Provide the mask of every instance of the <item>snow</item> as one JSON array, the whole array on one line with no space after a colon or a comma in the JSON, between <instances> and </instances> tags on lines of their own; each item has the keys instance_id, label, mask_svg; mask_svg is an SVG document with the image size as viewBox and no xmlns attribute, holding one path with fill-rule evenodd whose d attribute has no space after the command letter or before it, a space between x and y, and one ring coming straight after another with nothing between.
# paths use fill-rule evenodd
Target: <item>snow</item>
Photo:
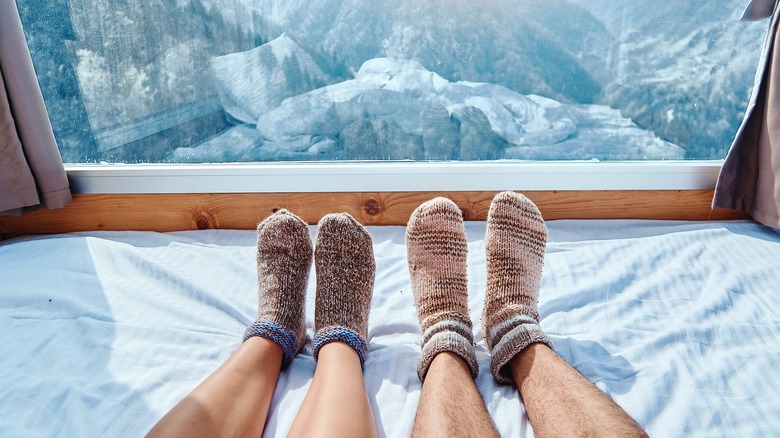
<instances>
[{"instance_id":1,"label":"snow","mask_svg":"<svg viewBox=\"0 0 780 438\"><path fill-rule=\"evenodd\" d=\"M295 94L289 85L293 82L275 70L273 98L229 100L231 116L259 114L220 137L210 140L198 147L177 149L170 158L175 161L313 160L322 159L388 159L477 160L511 158L526 159L580 159L683 158L684 150L657 138L651 133L640 129L616 110L604 106L567 104L535 95L523 95L497 84L461 81L451 82L428 70L417 61L403 59L375 58L365 62L352 79ZM237 96L250 95L256 82L266 85L264 96L269 96L266 81L232 83L232 93ZM278 59L292 53L300 57L299 48L276 40L270 43ZM233 79L218 78L226 83Z\"/></svg>"},{"instance_id":2,"label":"snow","mask_svg":"<svg viewBox=\"0 0 780 438\"><path fill-rule=\"evenodd\" d=\"M313 58L290 37L284 34L270 42L248 51L230 54L213 58L210 62L220 99L227 114L243 123L255 123L260 115L278 106L284 99L334 81L334 79L324 72Z\"/></svg>"},{"instance_id":3,"label":"snow","mask_svg":"<svg viewBox=\"0 0 780 438\"><path fill-rule=\"evenodd\" d=\"M286 100L277 108L261 115L257 121L257 128L267 140L277 142L290 142L298 148L300 144L292 139L304 135L334 135L349 124L363 118L393 120L408 134L422 135L424 115L435 106L443 106L459 120L466 108L475 107L487 116L492 130L509 142L518 145L526 144L527 129L533 132L547 131L553 128L537 104L527 97L500 86L492 84L465 82L450 82L427 70L416 61L384 58L368 60L360 69L354 79L318 89Z\"/></svg>"},{"instance_id":4,"label":"snow","mask_svg":"<svg viewBox=\"0 0 780 438\"><path fill-rule=\"evenodd\" d=\"M89 128L99 133L163 115L176 108L218 95L229 120L239 126L224 133L224 152L215 151L220 137L206 140L195 132L186 141L202 143L172 153L167 160L195 160L199 155L208 160L397 158L448 159L537 156L541 159L609 157L667 158L680 156L680 149L660 139L670 140L685 149L685 158L723 159L745 111L768 22L744 23L738 20L747 0L620 2L612 0L509 0L440 2L329 0L214 0L96 3L89 0L71 0L46 21L72 23L74 35L66 37L68 51L62 51L62 38L30 40L31 52L48 50L40 59L56 58L56 62L41 71L57 72L73 61L78 90L66 90L50 76L40 75L43 82L51 81L47 104L55 108L71 108L75 99L83 101L85 116L80 118L70 111L52 111L59 144L77 144L91 158ZM567 145L574 148L568 157L562 149Z\"/></svg>"}]
</instances>

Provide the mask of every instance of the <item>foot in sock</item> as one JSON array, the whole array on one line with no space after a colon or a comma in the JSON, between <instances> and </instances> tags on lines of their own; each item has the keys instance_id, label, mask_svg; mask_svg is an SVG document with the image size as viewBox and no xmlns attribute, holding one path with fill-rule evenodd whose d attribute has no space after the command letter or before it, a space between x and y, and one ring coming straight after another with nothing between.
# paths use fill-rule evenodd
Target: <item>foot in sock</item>
<instances>
[{"instance_id":1,"label":"foot in sock","mask_svg":"<svg viewBox=\"0 0 780 438\"><path fill-rule=\"evenodd\" d=\"M552 343L541 330L537 305L547 234L547 229L541 214L535 204L523 195L512 192L502 192L495 196L488 211L486 238L487 289L482 320L485 341L492 354L491 372L500 383L512 383L511 377L503 371L503 367L516 355L530 344L540 342L552 347Z\"/></svg>"},{"instance_id":2,"label":"foot in sock","mask_svg":"<svg viewBox=\"0 0 780 438\"><path fill-rule=\"evenodd\" d=\"M409 268L419 321L423 335L421 358L418 367L418 377L423 381L436 354L447 351L459 355L467 364L473 378L477 375L478 369L473 341L472 324L469 314L467 287L467 243L461 210L451 200L439 197L422 204L413 212L407 225L406 236Z\"/></svg>"},{"instance_id":3,"label":"foot in sock","mask_svg":"<svg viewBox=\"0 0 780 438\"><path fill-rule=\"evenodd\" d=\"M282 368L286 368L305 343L305 296L309 273L312 261L312 243L307 226L300 218L285 210L279 210L259 224L257 231L257 267L259 308L256 322L245 331L244 341L254 336L264 337L278 344L283 350Z\"/></svg>"},{"instance_id":4,"label":"foot in sock","mask_svg":"<svg viewBox=\"0 0 780 438\"><path fill-rule=\"evenodd\" d=\"M367 325L375 278L375 264L371 236L353 217L345 213L327 215L319 221L315 251L316 289L315 314L315 326L316 332L313 342L315 360L324 345L331 342L342 342L351 346L357 352L362 365L365 361L368 347L367 340Z\"/></svg>"}]
</instances>

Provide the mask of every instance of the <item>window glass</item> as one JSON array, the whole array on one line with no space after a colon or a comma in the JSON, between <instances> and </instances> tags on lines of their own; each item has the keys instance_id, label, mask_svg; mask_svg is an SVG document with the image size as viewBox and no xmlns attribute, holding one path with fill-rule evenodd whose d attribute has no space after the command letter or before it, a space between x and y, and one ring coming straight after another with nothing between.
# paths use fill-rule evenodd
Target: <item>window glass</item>
<instances>
[{"instance_id":1,"label":"window glass","mask_svg":"<svg viewBox=\"0 0 780 438\"><path fill-rule=\"evenodd\" d=\"M348 0L17 0L27 39L58 143L65 162L230 162L296 160L632 160L723 159L747 107L767 23L738 21L745 0L551 0L429 1L387 0L380 2Z\"/></svg>"}]
</instances>

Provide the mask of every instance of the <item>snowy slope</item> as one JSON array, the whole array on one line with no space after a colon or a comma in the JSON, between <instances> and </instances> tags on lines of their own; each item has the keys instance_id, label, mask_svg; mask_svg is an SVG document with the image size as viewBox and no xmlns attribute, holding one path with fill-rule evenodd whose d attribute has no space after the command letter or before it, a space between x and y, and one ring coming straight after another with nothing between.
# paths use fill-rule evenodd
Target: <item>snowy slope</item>
<instances>
[{"instance_id":1,"label":"snowy slope","mask_svg":"<svg viewBox=\"0 0 780 438\"><path fill-rule=\"evenodd\" d=\"M270 42L248 51L235 53L213 58L211 64L215 83L223 106L227 114L244 123L254 124L261 115L277 107L285 99L341 80L325 73L315 60L289 36L284 34Z\"/></svg>"},{"instance_id":2,"label":"snowy slope","mask_svg":"<svg viewBox=\"0 0 780 438\"><path fill-rule=\"evenodd\" d=\"M293 35L299 41L337 55L356 71L368 58L387 57L416 60L428 69L449 80L465 80L496 83L525 94L540 94L563 101L590 103L601 90L595 68L586 69L581 64L595 66L603 63L598 54L592 50L593 44L609 38L609 34L601 23L583 9L561 0L546 1L532 0L521 2L507 0L462 2L390 0L375 2L348 0L303 1L256 0L254 6L263 18ZM566 37L573 30L590 35L588 41Z\"/></svg>"},{"instance_id":3,"label":"snowy slope","mask_svg":"<svg viewBox=\"0 0 780 438\"><path fill-rule=\"evenodd\" d=\"M526 96L496 84L460 81L452 83L412 60L376 58L364 63L354 78L289 97L272 110L265 110L264 101L258 103L264 111L247 108L246 113L259 112L255 134L245 126L237 127L219 138L195 148L180 148L170 157L174 161L209 161L303 159L479 160L509 158L522 159L678 159L683 157L683 150L639 128L615 110L603 106L566 104L538 96ZM291 82L278 79L277 84ZM278 89L280 94L293 94Z\"/></svg>"},{"instance_id":4,"label":"snowy slope","mask_svg":"<svg viewBox=\"0 0 780 438\"><path fill-rule=\"evenodd\" d=\"M686 146L690 158L723 158L743 115L750 94L759 52L765 35L767 22L750 23L740 22L739 18L746 4L746 0L717 0L633 2L608 0L570 0L589 11L600 20L614 37L619 50L609 65L613 79L604 85L604 91L599 102L621 109L622 113L666 139Z\"/></svg>"},{"instance_id":5,"label":"snowy slope","mask_svg":"<svg viewBox=\"0 0 780 438\"><path fill-rule=\"evenodd\" d=\"M372 2L348 0L303 1L255 0L254 7L263 18L330 54L336 54L355 70L367 59L386 56L415 60L450 81L467 80L500 84L523 94L536 94L567 103L596 103L610 106L662 138L685 147L689 158L722 158L740 122L751 89L756 62L766 24L737 22L746 0L661 0L652 2L603 0L451 1L410 2L403 0Z\"/></svg>"}]
</instances>

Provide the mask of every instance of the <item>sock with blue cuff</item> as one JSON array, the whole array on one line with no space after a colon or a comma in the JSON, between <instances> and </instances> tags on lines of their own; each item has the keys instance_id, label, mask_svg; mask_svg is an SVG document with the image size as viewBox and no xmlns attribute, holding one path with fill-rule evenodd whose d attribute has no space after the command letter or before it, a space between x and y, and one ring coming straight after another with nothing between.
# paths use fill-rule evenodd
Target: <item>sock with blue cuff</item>
<instances>
[{"instance_id":1,"label":"sock with blue cuff","mask_svg":"<svg viewBox=\"0 0 780 438\"><path fill-rule=\"evenodd\" d=\"M317 238L315 252L316 287L315 316L315 326L316 332L313 342L315 360L323 346L331 342L342 342L352 347L357 352L362 366L365 361L368 348L367 339L368 318L373 291L375 276L375 264L371 235L349 213L327 214L318 224Z\"/></svg>"},{"instance_id":2,"label":"sock with blue cuff","mask_svg":"<svg viewBox=\"0 0 780 438\"><path fill-rule=\"evenodd\" d=\"M301 349L306 339L305 312L305 297L313 250L307 225L299 218L286 210L282 209L267 218L259 224L257 231L257 267L259 308L256 322L247 328L243 341L255 336L264 337L278 344L283 350L283 370Z\"/></svg>"}]
</instances>

